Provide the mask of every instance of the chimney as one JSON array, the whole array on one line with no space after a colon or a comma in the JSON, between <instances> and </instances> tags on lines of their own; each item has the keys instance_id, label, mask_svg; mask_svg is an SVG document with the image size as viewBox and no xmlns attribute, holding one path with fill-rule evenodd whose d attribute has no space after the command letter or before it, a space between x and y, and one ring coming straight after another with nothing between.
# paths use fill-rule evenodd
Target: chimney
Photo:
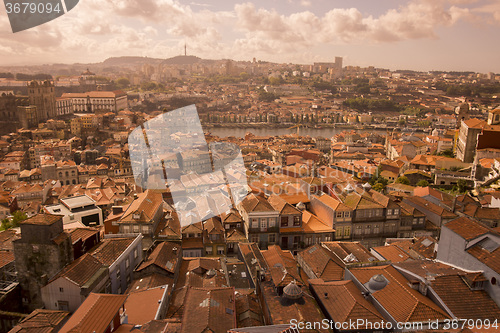
<instances>
[{"instance_id":1,"label":"chimney","mask_svg":"<svg viewBox=\"0 0 500 333\"><path fill-rule=\"evenodd\" d=\"M117 215L123 213L123 207L121 206L114 206L113 205L112 210L113 215Z\"/></svg>"}]
</instances>

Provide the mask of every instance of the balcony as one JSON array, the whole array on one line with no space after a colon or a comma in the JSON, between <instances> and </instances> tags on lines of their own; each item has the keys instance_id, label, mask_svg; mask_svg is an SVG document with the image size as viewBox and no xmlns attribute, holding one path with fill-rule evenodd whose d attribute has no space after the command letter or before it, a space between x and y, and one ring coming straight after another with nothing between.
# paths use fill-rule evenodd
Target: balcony
<instances>
[{"instance_id":1,"label":"balcony","mask_svg":"<svg viewBox=\"0 0 500 333\"><path fill-rule=\"evenodd\" d=\"M250 233L278 233L280 228L276 227L262 228L258 227L260 228L249 228L248 231Z\"/></svg>"}]
</instances>

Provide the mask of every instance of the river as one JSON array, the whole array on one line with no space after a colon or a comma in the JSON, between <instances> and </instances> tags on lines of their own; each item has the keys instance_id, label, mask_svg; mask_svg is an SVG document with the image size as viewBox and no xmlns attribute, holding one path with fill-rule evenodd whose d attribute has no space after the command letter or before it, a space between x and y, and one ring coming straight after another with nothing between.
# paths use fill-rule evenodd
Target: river
<instances>
[{"instance_id":1,"label":"river","mask_svg":"<svg viewBox=\"0 0 500 333\"><path fill-rule=\"evenodd\" d=\"M244 137L246 133L250 132L257 136L275 136L291 134L297 134L297 129L279 128L270 128L258 127L254 128L224 127L216 127L208 129L211 134L222 138L231 136L238 137ZM353 129L337 128L301 128L299 134L300 136L304 136L330 138L343 131L350 131ZM362 129L357 129L356 132L371 132L385 136L387 132L386 130Z\"/></svg>"}]
</instances>

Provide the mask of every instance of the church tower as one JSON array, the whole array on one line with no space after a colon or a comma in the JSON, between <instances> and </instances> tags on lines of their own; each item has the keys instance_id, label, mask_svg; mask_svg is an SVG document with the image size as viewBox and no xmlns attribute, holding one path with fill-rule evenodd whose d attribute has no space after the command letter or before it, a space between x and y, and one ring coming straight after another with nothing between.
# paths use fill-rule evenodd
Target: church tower
<instances>
[{"instance_id":1,"label":"church tower","mask_svg":"<svg viewBox=\"0 0 500 333\"><path fill-rule=\"evenodd\" d=\"M73 261L73 250L71 236L63 230L63 215L42 214L38 214L20 223L21 238L14 241L14 250L15 262L18 278L22 293L22 304L28 311L32 311L36 309L44 306L41 295L41 288L65 266Z\"/></svg>"},{"instance_id":2,"label":"church tower","mask_svg":"<svg viewBox=\"0 0 500 333\"><path fill-rule=\"evenodd\" d=\"M37 114L37 118L39 122L45 122L46 120L55 118L57 115L56 111L56 107L55 88L53 83L47 80L43 82L33 81L28 85L28 93L29 101L30 105L36 106Z\"/></svg>"}]
</instances>

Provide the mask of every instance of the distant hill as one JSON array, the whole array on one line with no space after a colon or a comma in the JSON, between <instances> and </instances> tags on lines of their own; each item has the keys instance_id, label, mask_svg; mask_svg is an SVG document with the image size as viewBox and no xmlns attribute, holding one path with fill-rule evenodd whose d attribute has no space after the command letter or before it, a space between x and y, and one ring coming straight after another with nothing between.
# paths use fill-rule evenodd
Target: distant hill
<instances>
[{"instance_id":1,"label":"distant hill","mask_svg":"<svg viewBox=\"0 0 500 333\"><path fill-rule=\"evenodd\" d=\"M158 64L165 60L164 59L152 58L148 57L130 56L123 56L121 57L112 57L105 60L102 64L102 65L109 66L114 66L137 65L141 65L146 63L151 64Z\"/></svg>"},{"instance_id":2,"label":"distant hill","mask_svg":"<svg viewBox=\"0 0 500 333\"><path fill-rule=\"evenodd\" d=\"M163 60L163 64L168 65L189 65L203 61L202 59L196 56L187 56L179 55L181 56L176 56L165 60L164 62Z\"/></svg>"}]
</instances>

